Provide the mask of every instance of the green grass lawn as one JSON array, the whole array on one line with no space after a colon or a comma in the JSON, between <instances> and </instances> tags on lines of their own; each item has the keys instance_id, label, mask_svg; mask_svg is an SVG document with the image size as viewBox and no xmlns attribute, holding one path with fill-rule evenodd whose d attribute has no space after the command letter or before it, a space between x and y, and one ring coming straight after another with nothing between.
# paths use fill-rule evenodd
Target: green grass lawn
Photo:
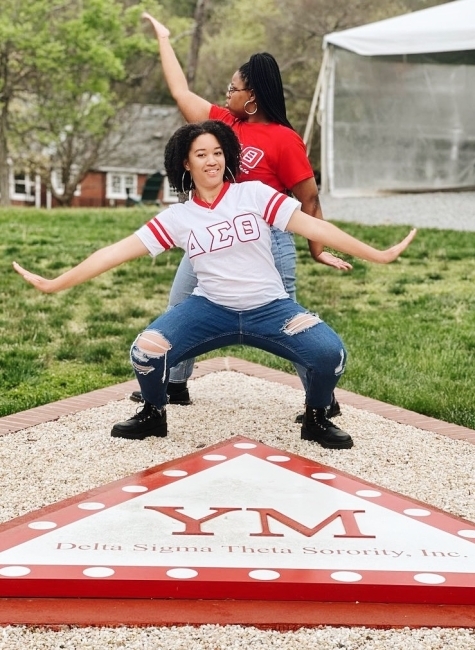
<instances>
[{"instance_id":1,"label":"green grass lawn","mask_svg":"<svg viewBox=\"0 0 475 650\"><path fill-rule=\"evenodd\" d=\"M44 295L25 283L10 267L14 259L30 270L52 277L71 267L97 248L130 234L153 214L153 209L64 210L42 211L15 208L0 210L1 244L1 267L0 416L133 378L127 351L136 335L166 307L168 292L182 251L171 251L155 259L145 258L131 262L86 284L59 294ZM412 245L400 260L386 267L353 260L354 270L344 274L312 262L304 239L298 238L298 295L300 303L317 312L342 336L349 353L348 369L338 386L450 422L475 428L473 397L475 390L475 233L421 229ZM407 233L409 228L340 224L346 231L380 248L388 247ZM290 363L258 350L233 346L207 356L233 355L293 373Z\"/></svg>"}]
</instances>

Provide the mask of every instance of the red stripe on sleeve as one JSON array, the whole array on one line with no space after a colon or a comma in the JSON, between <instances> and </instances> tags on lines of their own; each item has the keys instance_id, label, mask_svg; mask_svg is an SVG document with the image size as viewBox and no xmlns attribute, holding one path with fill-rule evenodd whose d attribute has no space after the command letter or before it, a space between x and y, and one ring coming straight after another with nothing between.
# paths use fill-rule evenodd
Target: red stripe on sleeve
<instances>
[{"instance_id":1,"label":"red stripe on sleeve","mask_svg":"<svg viewBox=\"0 0 475 650\"><path fill-rule=\"evenodd\" d=\"M146 225L150 229L157 240L163 247L166 251L174 246L173 242L166 231L164 230L162 225L158 222L149 221Z\"/></svg>"},{"instance_id":2,"label":"red stripe on sleeve","mask_svg":"<svg viewBox=\"0 0 475 650\"><path fill-rule=\"evenodd\" d=\"M279 208L287 197L285 195L278 193L280 194L275 201L276 195L272 198L267 207L264 215L264 219L270 224L268 225L273 225L277 213Z\"/></svg>"},{"instance_id":3,"label":"red stripe on sleeve","mask_svg":"<svg viewBox=\"0 0 475 650\"><path fill-rule=\"evenodd\" d=\"M275 193L271 198L268 203L265 209L263 217L266 222L268 221L268 214L274 201L279 195L280 194L279 192L275 192Z\"/></svg>"}]
</instances>

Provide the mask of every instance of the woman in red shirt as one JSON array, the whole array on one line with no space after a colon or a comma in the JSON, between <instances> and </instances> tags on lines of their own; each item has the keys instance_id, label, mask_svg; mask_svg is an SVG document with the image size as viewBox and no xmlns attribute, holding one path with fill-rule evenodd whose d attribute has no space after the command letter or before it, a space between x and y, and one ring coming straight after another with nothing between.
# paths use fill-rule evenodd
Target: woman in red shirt
<instances>
[{"instance_id":1,"label":"woman in red shirt","mask_svg":"<svg viewBox=\"0 0 475 650\"><path fill-rule=\"evenodd\" d=\"M213 104L190 90L184 73L169 40L169 30L149 14L144 12L143 17L152 23L158 43L163 72L170 91L186 121L191 122L200 122L207 119L217 119L231 126L238 138L242 148L240 172L235 181L259 180L281 192L293 194L301 203L302 211L317 218L323 219L318 196L318 189L303 141L287 119L283 87L279 67L273 56L267 53L255 54L235 72L227 89L225 108ZM286 290L291 298L296 300L296 251L292 233L272 228L272 253ZM186 381L192 374L194 359L190 359L171 370L168 388L170 403L189 404L190 400ZM189 260L185 254L180 264L170 292L169 306L173 307L190 295L197 282ZM314 260L341 270L351 269L350 264L326 251L318 243L309 241L309 249ZM296 369L305 388L306 382L306 369L296 365ZM339 407L334 398L328 415L339 414ZM134 393L132 399L140 399L140 393ZM186 192L189 188L184 185L181 189Z\"/></svg>"}]
</instances>

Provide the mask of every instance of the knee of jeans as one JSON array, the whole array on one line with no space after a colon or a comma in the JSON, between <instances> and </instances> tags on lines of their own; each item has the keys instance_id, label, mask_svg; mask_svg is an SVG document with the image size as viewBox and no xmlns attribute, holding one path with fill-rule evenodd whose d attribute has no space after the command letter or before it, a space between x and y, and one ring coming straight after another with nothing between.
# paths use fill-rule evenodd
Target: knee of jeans
<instances>
[{"instance_id":1,"label":"knee of jeans","mask_svg":"<svg viewBox=\"0 0 475 650\"><path fill-rule=\"evenodd\" d=\"M344 347L340 347L340 356L339 363L336 365L335 370L335 377L339 377L344 374L346 366L347 355Z\"/></svg>"},{"instance_id":2,"label":"knee of jeans","mask_svg":"<svg viewBox=\"0 0 475 650\"><path fill-rule=\"evenodd\" d=\"M283 331L286 335L292 336L305 331L317 325L323 321L317 314L306 312L297 314L291 318L284 324Z\"/></svg>"},{"instance_id":3,"label":"knee of jeans","mask_svg":"<svg viewBox=\"0 0 475 650\"><path fill-rule=\"evenodd\" d=\"M289 336L293 336L306 331L324 321L317 314L306 312L304 313L300 313L294 316L285 323L282 331ZM331 358L335 358L334 355L338 354L334 371L335 376L339 377L345 372L347 354L345 349L340 343L339 347L336 349L332 347L329 351Z\"/></svg>"},{"instance_id":4,"label":"knee of jeans","mask_svg":"<svg viewBox=\"0 0 475 650\"><path fill-rule=\"evenodd\" d=\"M132 345L130 354L133 367L140 374L146 375L155 370L153 361L165 357L167 353L171 348L171 344L161 333L154 330L146 330L138 336Z\"/></svg>"}]
</instances>

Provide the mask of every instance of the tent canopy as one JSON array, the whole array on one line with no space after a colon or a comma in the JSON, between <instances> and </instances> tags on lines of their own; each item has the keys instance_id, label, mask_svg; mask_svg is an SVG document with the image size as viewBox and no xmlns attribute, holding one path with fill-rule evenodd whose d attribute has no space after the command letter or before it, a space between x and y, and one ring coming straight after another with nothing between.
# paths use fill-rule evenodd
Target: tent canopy
<instances>
[{"instance_id":1,"label":"tent canopy","mask_svg":"<svg viewBox=\"0 0 475 650\"><path fill-rule=\"evenodd\" d=\"M334 32L325 36L323 42L324 48L331 44L365 56L411 54L475 50L475 0L454 0L441 5L339 32Z\"/></svg>"},{"instance_id":2,"label":"tent canopy","mask_svg":"<svg viewBox=\"0 0 475 650\"><path fill-rule=\"evenodd\" d=\"M363 26L326 35L323 42L324 54L304 136L309 153L315 116L321 126L321 166L322 190L335 194L365 194L400 191L439 191L443 189L463 189L475 187L475 121L473 117L475 102L475 0L453 0L441 5Z\"/></svg>"}]
</instances>

